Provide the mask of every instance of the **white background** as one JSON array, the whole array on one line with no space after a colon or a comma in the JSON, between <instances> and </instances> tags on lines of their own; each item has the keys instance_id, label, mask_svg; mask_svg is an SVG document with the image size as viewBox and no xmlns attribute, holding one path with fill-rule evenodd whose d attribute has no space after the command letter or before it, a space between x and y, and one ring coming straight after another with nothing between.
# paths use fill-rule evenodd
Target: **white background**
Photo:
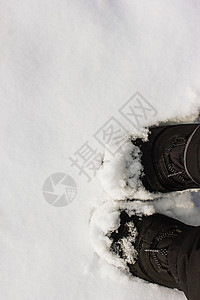
<instances>
[{"instance_id":1,"label":"white background","mask_svg":"<svg viewBox=\"0 0 200 300\"><path fill-rule=\"evenodd\" d=\"M0 300L73 300L77 299L98 300L116 300L185 299L182 293L147 284L122 281L113 276L113 280L100 272L102 261L94 252L89 239L89 222L93 200L101 194L101 186L95 177L89 184L83 174L79 176L78 169L70 166L69 158L88 140L93 147L102 152L102 148L92 136L111 116L118 116L118 109L138 90L159 111L155 121L166 121L172 118L181 119L197 112L199 106L200 46L198 42L200 24L199 1L176 0L172 1L156 0L127 0L123 1L105 0L59 0L0 0L0 130L1 134L0 201ZM78 191L76 198L69 206L62 208L55 208L45 201L42 194L42 187L46 178L57 171L69 174L76 180ZM121 122L128 126L122 117Z\"/></svg>"}]
</instances>

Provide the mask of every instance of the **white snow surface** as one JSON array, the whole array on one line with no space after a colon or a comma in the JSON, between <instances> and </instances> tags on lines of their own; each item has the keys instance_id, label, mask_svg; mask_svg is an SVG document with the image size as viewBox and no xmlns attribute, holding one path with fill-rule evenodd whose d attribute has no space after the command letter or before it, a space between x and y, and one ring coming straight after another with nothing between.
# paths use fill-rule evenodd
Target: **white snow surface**
<instances>
[{"instance_id":1,"label":"white snow surface","mask_svg":"<svg viewBox=\"0 0 200 300\"><path fill-rule=\"evenodd\" d=\"M112 160L112 167L107 169L103 185L95 175L88 183L87 177L71 164L69 157L74 157L78 149L88 140L90 146L103 154L104 148L93 136L112 116L125 127L129 134L134 134L135 128L118 111L138 90L158 113L140 120L140 127L166 122L191 122L198 116L200 101L199 83L200 77L200 45L198 41L200 34L200 4L198 0L176 0L172 1L158 0L127 0L123 1L103 0L49 0L36 1L32 0L0 0L0 128L1 146L0 233L0 300L74 300L78 299L133 300L184 300L186 296L181 292L147 283L137 278L131 278L123 272L121 262L113 261L108 250L109 242L105 237L106 230L118 227L118 206L128 205L130 214L133 210L150 214L156 211L179 219L189 224L200 225L199 192L172 193L161 197L144 194L146 191L126 189L123 183L126 178L122 168L123 157L128 155L126 148ZM77 195L73 202L64 207L56 207L46 202L41 191L46 178L57 172L63 172L73 177L77 185ZM129 193L136 193L138 200L127 204L123 199ZM109 190L104 191L106 184Z\"/></svg>"}]
</instances>

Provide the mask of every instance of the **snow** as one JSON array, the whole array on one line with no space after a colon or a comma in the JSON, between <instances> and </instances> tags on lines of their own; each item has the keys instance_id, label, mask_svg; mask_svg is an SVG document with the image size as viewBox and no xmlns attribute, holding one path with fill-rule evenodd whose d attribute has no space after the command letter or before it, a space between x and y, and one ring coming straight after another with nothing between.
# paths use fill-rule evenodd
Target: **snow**
<instances>
[{"instance_id":1,"label":"snow","mask_svg":"<svg viewBox=\"0 0 200 300\"><path fill-rule=\"evenodd\" d=\"M1 142L0 237L0 299L5 300L49 300L100 299L111 300L172 299L181 300L185 299L183 293L146 283L136 278L130 278L119 269L108 262L113 258L108 255L108 242L105 238L105 233L109 226L117 226L117 209L124 201L113 201L114 194L124 196L132 191L123 189L122 163L125 151L112 160L112 166L120 171L117 177L113 168L105 169L106 181L113 196L106 195L96 175L91 177L91 181L72 164L70 159L86 141L103 156L104 148L93 136L112 116L130 133L135 132L135 128L118 110L138 91L158 112L140 120L140 127L165 122L189 122L195 120L199 111L200 47L197 42L199 35L199 1L129 0L124 1L86 0L53 0L49 1L19 0L2 0L0 14L0 87L0 130ZM129 210L145 211L149 215L155 210L177 218L190 224L199 225L199 210L198 193L175 193L149 201L131 203ZM64 207L56 207L50 204L44 199L42 190L45 180L51 175L59 172L69 174L77 183L77 195L73 202ZM139 199L143 198L146 194L137 192Z\"/></svg>"},{"instance_id":2,"label":"snow","mask_svg":"<svg viewBox=\"0 0 200 300\"><path fill-rule=\"evenodd\" d=\"M130 140L126 140L120 148L120 152L119 150L114 157L109 151L105 151L103 161L103 165L99 169L97 175L102 185L104 190L111 196L113 200L120 200L128 198L145 199L152 199L152 194L147 192L143 186L140 177L143 173L143 168L140 159L141 154L139 147L133 145ZM108 145L110 149L113 146ZM135 159L131 156L134 155Z\"/></svg>"}]
</instances>

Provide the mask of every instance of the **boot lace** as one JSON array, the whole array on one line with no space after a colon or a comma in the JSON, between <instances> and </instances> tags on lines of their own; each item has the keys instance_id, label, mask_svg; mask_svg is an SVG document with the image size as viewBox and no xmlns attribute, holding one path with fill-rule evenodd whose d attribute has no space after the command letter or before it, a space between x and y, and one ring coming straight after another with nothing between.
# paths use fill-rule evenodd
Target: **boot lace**
<instances>
[{"instance_id":1,"label":"boot lace","mask_svg":"<svg viewBox=\"0 0 200 300\"><path fill-rule=\"evenodd\" d=\"M151 255L158 267L159 268L163 268L163 266L160 262L157 256L158 253L167 258L168 253L168 249L166 248L162 248L160 249L144 249L145 252L147 252L151 253ZM176 229L171 229L173 230L167 230L169 231L160 234L156 237L155 238L157 242L159 242L168 237L172 237L176 231Z\"/></svg>"},{"instance_id":2,"label":"boot lace","mask_svg":"<svg viewBox=\"0 0 200 300\"><path fill-rule=\"evenodd\" d=\"M167 166L168 169L171 173L167 175L168 178L176 176L181 182L185 182L187 180L181 175L186 175L186 171L184 170L178 171L177 173L177 171L174 167L172 163L167 164ZM173 148L179 146L186 146L187 141L186 140L184 137L183 139L179 140L177 139L173 142L172 143L166 150L166 154L169 156Z\"/></svg>"}]
</instances>

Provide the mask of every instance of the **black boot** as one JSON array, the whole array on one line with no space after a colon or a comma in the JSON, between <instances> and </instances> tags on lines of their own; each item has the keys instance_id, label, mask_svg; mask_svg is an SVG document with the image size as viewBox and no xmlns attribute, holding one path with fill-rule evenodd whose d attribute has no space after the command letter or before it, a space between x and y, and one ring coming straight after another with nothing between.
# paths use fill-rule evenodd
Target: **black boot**
<instances>
[{"instance_id":1,"label":"black boot","mask_svg":"<svg viewBox=\"0 0 200 300\"><path fill-rule=\"evenodd\" d=\"M179 125L175 125L151 128L147 143L139 139L131 141L136 145L140 147L142 154L141 158L144 169L144 175L141 179L146 189L150 191L168 192L173 191L178 191L195 188L200 188L200 124L183 124Z\"/></svg>"},{"instance_id":2,"label":"black boot","mask_svg":"<svg viewBox=\"0 0 200 300\"><path fill-rule=\"evenodd\" d=\"M174 248L174 243L180 243L194 228L193 226L189 226L179 221L160 214L156 214L149 216L137 217L139 216L133 216L129 217L126 212L123 211L120 216L120 227L110 235L110 239L112 240L111 251L122 258L126 263L129 270L133 275L141 278L153 283L156 283L167 287L180 289L179 284L173 276L170 270L168 260L168 253L170 252L170 248Z\"/></svg>"}]
</instances>

